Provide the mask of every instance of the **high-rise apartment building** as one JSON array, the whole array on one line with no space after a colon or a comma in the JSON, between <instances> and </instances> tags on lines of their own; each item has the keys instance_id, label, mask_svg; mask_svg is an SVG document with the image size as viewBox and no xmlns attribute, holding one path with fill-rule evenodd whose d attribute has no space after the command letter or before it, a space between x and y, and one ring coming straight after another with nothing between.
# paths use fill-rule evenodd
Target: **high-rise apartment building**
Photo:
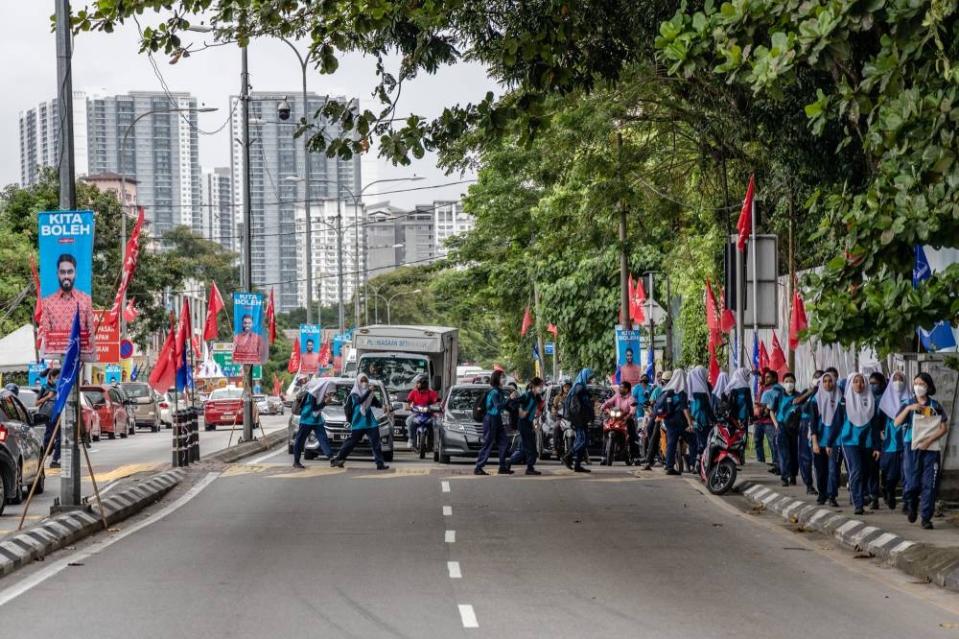
<instances>
[{"instance_id":1,"label":"high-rise apartment building","mask_svg":"<svg viewBox=\"0 0 959 639\"><path fill-rule=\"evenodd\" d=\"M466 233L474 227L474 219L463 210L462 201L436 201L432 204L417 205L412 211L405 211L387 203L373 204L367 208L367 248L369 277L372 278L401 266L422 264L443 258L448 254L447 241L451 238Z\"/></svg>"},{"instance_id":2,"label":"high-rise apartment building","mask_svg":"<svg viewBox=\"0 0 959 639\"><path fill-rule=\"evenodd\" d=\"M306 294L300 285L305 276L297 264L305 264L305 257L298 254L305 244L296 227L296 208L302 208L304 197L304 137L293 137L303 114L301 92L287 93L253 92L250 101L250 169L252 236L252 280L256 287L275 290L278 311L287 311L301 306ZM352 193L359 193L361 179L360 158L356 156L349 160L328 157L323 153L311 153L311 200L319 212L323 200L332 200L335 206L338 192L344 208L353 204ZM231 126L234 208L238 228L242 228L243 189L243 146L239 107L233 108L238 98L233 96ZM308 94L308 121L314 122L314 114L330 100L346 101L346 98ZM285 99L291 107L291 117L285 121L278 119L277 106ZM317 123L329 136L337 135L335 126L329 123ZM234 249L242 250L241 242L235 242ZM329 299L324 288L324 299Z\"/></svg>"},{"instance_id":3,"label":"high-rise apartment building","mask_svg":"<svg viewBox=\"0 0 959 639\"><path fill-rule=\"evenodd\" d=\"M203 190L202 207L203 213L202 234L204 238L217 243L229 250L236 250L237 243L236 236L236 217L233 199L232 176L229 167L217 167L203 172Z\"/></svg>"},{"instance_id":4,"label":"high-rise apartment building","mask_svg":"<svg viewBox=\"0 0 959 639\"><path fill-rule=\"evenodd\" d=\"M339 254L339 241L342 234L343 299L347 317L352 317L353 310L352 303L357 278L362 288L367 252L367 237L364 233L363 208L358 209L351 203L326 199L311 204L312 233L313 295L314 304L326 306L336 305L340 299L339 280L340 267ZM305 210L303 206L297 206L295 231L298 240L296 253L298 257L297 270L301 274L297 282L298 306L306 307L306 243ZM341 225L337 224L337 216L342 216Z\"/></svg>"},{"instance_id":5,"label":"high-rise apartment building","mask_svg":"<svg viewBox=\"0 0 959 639\"><path fill-rule=\"evenodd\" d=\"M475 224L474 218L465 212L462 201L435 201L433 205L435 253L437 257L444 257L448 254L447 241L452 237L464 234L473 228Z\"/></svg>"}]
</instances>

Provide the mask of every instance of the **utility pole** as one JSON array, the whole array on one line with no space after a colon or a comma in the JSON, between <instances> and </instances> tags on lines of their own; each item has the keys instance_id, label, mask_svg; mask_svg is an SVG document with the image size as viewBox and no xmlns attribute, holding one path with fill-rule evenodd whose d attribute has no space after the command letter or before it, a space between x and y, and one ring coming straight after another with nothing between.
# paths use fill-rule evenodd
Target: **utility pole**
<instances>
[{"instance_id":1,"label":"utility pole","mask_svg":"<svg viewBox=\"0 0 959 639\"><path fill-rule=\"evenodd\" d=\"M247 46L241 47L241 109L243 149L243 221L244 231L242 285L244 292L252 292L252 221L250 149L249 94L249 79ZM253 367L247 364L243 366L244 372L243 413L243 441L253 441Z\"/></svg>"},{"instance_id":2,"label":"utility pole","mask_svg":"<svg viewBox=\"0 0 959 639\"><path fill-rule=\"evenodd\" d=\"M646 317L649 323L649 343L648 347L654 354L655 348L655 322L653 314L653 300L655 296L654 281L654 274L652 271L648 273L649 277L649 286L647 292L647 309ZM665 368L665 353L663 365ZM656 380L649 380L652 383ZM654 355L652 360L655 360Z\"/></svg>"},{"instance_id":3,"label":"utility pole","mask_svg":"<svg viewBox=\"0 0 959 639\"><path fill-rule=\"evenodd\" d=\"M628 283L629 279L626 243L627 239L627 214L625 202L620 201L619 229L620 257L620 272L621 306L623 318L623 329L632 330L631 319L629 309L629 296ZM621 189L623 184L622 177L622 161L623 139L622 133L618 130L617 135L618 159L618 170Z\"/></svg>"},{"instance_id":4,"label":"utility pole","mask_svg":"<svg viewBox=\"0 0 959 639\"><path fill-rule=\"evenodd\" d=\"M666 316L665 324L666 336L666 342L664 354L664 368L672 368L674 360L673 355L674 355L672 307L671 304L671 288L669 276L664 274L666 281L666 302L665 306Z\"/></svg>"},{"instance_id":5,"label":"utility pole","mask_svg":"<svg viewBox=\"0 0 959 639\"><path fill-rule=\"evenodd\" d=\"M795 222L794 217L795 213L794 208L794 195L790 184L788 195L789 212L788 243L789 279L787 286L787 311L786 315L788 356L787 363L790 371L795 372L795 353L791 345L791 340L789 339L790 325L794 295L794 290L796 285L794 231Z\"/></svg>"},{"instance_id":6,"label":"utility pole","mask_svg":"<svg viewBox=\"0 0 959 639\"><path fill-rule=\"evenodd\" d=\"M69 0L57 0L55 5L57 66L57 94L59 129L59 205L61 210L77 210L75 175L72 87L72 39L70 23L71 10ZM79 391L83 368L81 364L71 393L71 397L61 418L62 467L60 478L60 508L64 510L82 509L80 455L77 424L80 416Z\"/></svg>"},{"instance_id":7,"label":"utility pole","mask_svg":"<svg viewBox=\"0 0 959 639\"><path fill-rule=\"evenodd\" d=\"M306 248L305 252L306 262L306 284L307 288L306 305L306 324L312 324L313 283L312 238L311 199L311 161L309 144L310 136L304 133L304 186L305 234ZM307 86L307 67L309 56L308 52L306 59L301 59L302 72L302 96L304 119L306 125L309 110Z\"/></svg>"}]
</instances>

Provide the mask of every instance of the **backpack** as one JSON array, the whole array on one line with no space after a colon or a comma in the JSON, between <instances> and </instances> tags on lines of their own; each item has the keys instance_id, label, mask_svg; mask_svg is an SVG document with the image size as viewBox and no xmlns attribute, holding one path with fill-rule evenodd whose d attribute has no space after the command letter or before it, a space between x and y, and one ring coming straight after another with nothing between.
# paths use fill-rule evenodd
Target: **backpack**
<instances>
[{"instance_id":1,"label":"backpack","mask_svg":"<svg viewBox=\"0 0 959 639\"><path fill-rule=\"evenodd\" d=\"M352 420L355 406L355 402L353 393L350 393L347 397L344 403L344 407L345 419L346 423L350 423Z\"/></svg>"},{"instance_id":2,"label":"backpack","mask_svg":"<svg viewBox=\"0 0 959 639\"><path fill-rule=\"evenodd\" d=\"M487 409L486 406L486 401L491 390L489 390L476 399L472 411L472 418L474 422L482 422L485 418Z\"/></svg>"},{"instance_id":3,"label":"backpack","mask_svg":"<svg viewBox=\"0 0 959 639\"><path fill-rule=\"evenodd\" d=\"M567 396L564 407L565 409L565 418L574 423L578 423L585 415L585 410L579 398L577 389L580 385L573 386Z\"/></svg>"}]
</instances>

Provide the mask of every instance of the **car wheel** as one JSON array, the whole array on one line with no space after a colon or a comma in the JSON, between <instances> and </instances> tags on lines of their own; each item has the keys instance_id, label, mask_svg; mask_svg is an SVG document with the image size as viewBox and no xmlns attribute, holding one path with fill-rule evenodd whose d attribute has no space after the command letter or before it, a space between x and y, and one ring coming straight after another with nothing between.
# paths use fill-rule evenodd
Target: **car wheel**
<instances>
[{"instance_id":1,"label":"car wheel","mask_svg":"<svg viewBox=\"0 0 959 639\"><path fill-rule=\"evenodd\" d=\"M124 432L121 432L119 435L121 439L127 438L128 436L128 434Z\"/></svg>"},{"instance_id":2,"label":"car wheel","mask_svg":"<svg viewBox=\"0 0 959 639\"><path fill-rule=\"evenodd\" d=\"M449 455L445 454L445 450L443 446L442 438L441 437L437 444L438 454L438 461L443 464L451 464L451 459Z\"/></svg>"},{"instance_id":3,"label":"car wheel","mask_svg":"<svg viewBox=\"0 0 959 639\"><path fill-rule=\"evenodd\" d=\"M2 515L4 511L6 503L6 497L5 499L6 491L5 482L4 477L2 472L0 472L0 515Z\"/></svg>"},{"instance_id":4,"label":"car wheel","mask_svg":"<svg viewBox=\"0 0 959 639\"><path fill-rule=\"evenodd\" d=\"M34 490L34 494L43 494L45 487L45 470L41 470L40 476L36 483L36 487Z\"/></svg>"},{"instance_id":5,"label":"car wheel","mask_svg":"<svg viewBox=\"0 0 959 639\"><path fill-rule=\"evenodd\" d=\"M18 464L16 475L14 482L14 490L13 495L10 500L10 503L15 504L19 504L23 502L24 498L22 468L22 464Z\"/></svg>"},{"instance_id":6,"label":"car wheel","mask_svg":"<svg viewBox=\"0 0 959 639\"><path fill-rule=\"evenodd\" d=\"M108 439L112 439L110 440L116 439L116 434L115 432L112 432L108 433Z\"/></svg>"}]
</instances>

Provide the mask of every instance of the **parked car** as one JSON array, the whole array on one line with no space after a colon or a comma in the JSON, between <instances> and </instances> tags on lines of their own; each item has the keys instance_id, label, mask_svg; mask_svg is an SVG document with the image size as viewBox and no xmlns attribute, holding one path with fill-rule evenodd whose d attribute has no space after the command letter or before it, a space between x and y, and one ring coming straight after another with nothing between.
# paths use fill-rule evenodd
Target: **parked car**
<instances>
[{"instance_id":1,"label":"parked car","mask_svg":"<svg viewBox=\"0 0 959 639\"><path fill-rule=\"evenodd\" d=\"M109 387L104 385L86 385L81 387L81 393L86 394L99 418L101 431L110 439L115 439L118 435L122 438L127 438L129 415L118 394Z\"/></svg>"},{"instance_id":2,"label":"parked car","mask_svg":"<svg viewBox=\"0 0 959 639\"><path fill-rule=\"evenodd\" d=\"M159 412L155 395L149 384L138 382L121 383L119 388L123 391L133 410L135 427L148 428L153 432L158 432L160 428Z\"/></svg>"},{"instance_id":3,"label":"parked car","mask_svg":"<svg viewBox=\"0 0 959 639\"><path fill-rule=\"evenodd\" d=\"M157 395L158 414L161 425L169 429L173 427L173 414L175 408L182 409L191 405L189 396L183 391L178 392L172 389L166 393L161 395Z\"/></svg>"},{"instance_id":4,"label":"parked car","mask_svg":"<svg viewBox=\"0 0 959 639\"><path fill-rule=\"evenodd\" d=\"M112 385L110 391L114 396L115 401L119 402L124 407L126 414L126 423L128 435L136 435L136 411L135 406L132 400L127 394L123 388L118 385Z\"/></svg>"},{"instance_id":5,"label":"parked car","mask_svg":"<svg viewBox=\"0 0 959 639\"><path fill-rule=\"evenodd\" d=\"M260 414L261 415L283 415L285 412L285 407L283 401L277 396L270 396L258 394L254 396L254 401L256 401Z\"/></svg>"},{"instance_id":6,"label":"parked car","mask_svg":"<svg viewBox=\"0 0 959 639\"><path fill-rule=\"evenodd\" d=\"M82 417L83 429L82 433L83 441L87 442L91 441L99 441L101 437L101 432L99 415L93 406L89 398L85 393L81 393L80 398Z\"/></svg>"},{"instance_id":7,"label":"parked car","mask_svg":"<svg viewBox=\"0 0 959 639\"><path fill-rule=\"evenodd\" d=\"M349 435L349 429L346 418L344 404L356 380L349 378L341 377L332 379L334 397L324 410L327 435L335 451ZM385 461L392 461L394 457L394 442L392 429L393 413L388 394L385 387L379 380L369 380L373 391L382 404L382 408L373 408L373 413L378 423L383 457ZM292 412L288 424L288 452L292 454L296 435L299 425L299 415ZM313 460L320 454L319 443L311 432L304 448L304 458ZM369 441L365 439L353 451L362 455L371 455L372 451Z\"/></svg>"},{"instance_id":8,"label":"parked car","mask_svg":"<svg viewBox=\"0 0 959 639\"><path fill-rule=\"evenodd\" d=\"M601 385L590 385L588 389L596 408L596 418L588 427L587 451L590 456L602 456L603 441L602 416L598 406L612 394L611 388ZM554 437L554 432L557 424L550 408L544 411L542 419L538 421L537 443L540 457L546 459L553 457L558 457ZM544 397L545 405L551 407L554 397L563 390L561 384L552 384L547 387Z\"/></svg>"},{"instance_id":9,"label":"parked car","mask_svg":"<svg viewBox=\"0 0 959 639\"><path fill-rule=\"evenodd\" d=\"M218 425L231 426L241 426L243 422L243 389L233 386L213 390L203 408L205 430L215 430ZM259 427L259 411L254 401L253 406L253 418L255 427Z\"/></svg>"},{"instance_id":10,"label":"parked car","mask_svg":"<svg viewBox=\"0 0 959 639\"><path fill-rule=\"evenodd\" d=\"M4 390L0 394L0 515L7 503L20 504L33 483L38 476L36 492L43 493L46 474L40 464L44 426L33 426L32 419L27 410L14 394Z\"/></svg>"},{"instance_id":11,"label":"parked car","mask_svg":"<svg viewBox=\"0 0 959 639\"><path fill-rule=\"evenodd\" d=\"M39 388L27 387L20 387L17 397L27 410L31 417L36 413L37 407L37 401L39 397Z\"/></svg>"}]
</instances>

